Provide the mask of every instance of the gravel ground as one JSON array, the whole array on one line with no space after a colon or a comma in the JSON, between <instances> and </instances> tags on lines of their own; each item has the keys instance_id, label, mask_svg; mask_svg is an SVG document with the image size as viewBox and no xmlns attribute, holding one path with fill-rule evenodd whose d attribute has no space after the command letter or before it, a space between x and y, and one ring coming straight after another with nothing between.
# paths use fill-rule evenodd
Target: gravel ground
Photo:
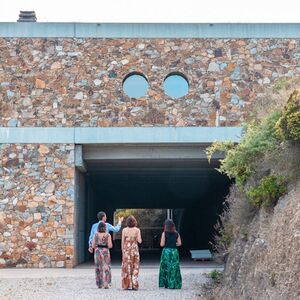
<instances>
[{"instance_id":1,"label":"gravel ground","mask_svg":"<svg viewBox=\"0 0 300 300\"><path fill-rule=\"evenodd\" d=\"M73 269L69 270L65 269L8 269L0 270L0 300L15 300L19 299L26 300L49 300L54 300L91 299L112 299L125 300L134 299L151 300L155 299L170 300L197 299L201 288L201 284L205 283L207 279L204 273L210 271L202 268L190 268L182 269L183 287L181 290L158 289L158 269L142 269L140 272L140 289L137 291L125 291L121 289L120 274L121 270L114 268L112 271L113 280L111 289L105 290L96 288L93 269Z\"/></svg>"}]
</instances>

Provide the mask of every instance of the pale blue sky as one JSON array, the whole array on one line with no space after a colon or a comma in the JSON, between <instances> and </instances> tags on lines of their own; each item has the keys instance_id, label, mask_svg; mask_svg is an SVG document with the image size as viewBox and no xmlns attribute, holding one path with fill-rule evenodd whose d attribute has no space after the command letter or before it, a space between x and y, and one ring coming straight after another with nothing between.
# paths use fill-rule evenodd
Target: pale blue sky
<instances>
[{"instance_id":1,"label":"pale blue sky","mask_svg":"<svg viewBox=\"0 0 300 300\"><path fill-rule=\"evenodd\" d=\"M283 1L275 0L216 0L212 1L204 0L113 0L17 0L1 0L0 22L9 21L17 21L19 10L35 10L39 21L62 22L162 22L230 22L300 22L300 0L287 0Z\"/></svg>"}]
</instances>

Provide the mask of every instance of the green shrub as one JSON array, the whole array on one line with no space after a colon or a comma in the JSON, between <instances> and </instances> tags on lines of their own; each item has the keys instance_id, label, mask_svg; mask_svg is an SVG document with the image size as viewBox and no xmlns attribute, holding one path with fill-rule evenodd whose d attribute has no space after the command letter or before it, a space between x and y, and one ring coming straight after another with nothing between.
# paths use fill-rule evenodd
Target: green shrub
<instances>
[{"instance_id":1,"label":"green shrub","mask_svg":"<svg viewBox=\"0 0 300 300\"><path fill-rule=\"evenodd\" d=\"M222 143L220 142L214 142L207 150L207 156L209 161L215 152L220 151L225 153L225 158L219 161L221 164L218 170L222 173L226 174L231 178L235 178L236 182L238 186L243 186L254 171L256 166L257 160L265 155L266 152L273 150L278 146L278 137L275 130L275 125L281 115L279 112L274 112L262 121L260 123L254 122L247 126L244 131L244 134L239 144L235 145L231 142Z\"/></svg>"},{"instance_id":2,"label":"green shrub","mask_svg":"<svg viewBox=\"0 0 300 300\"><path fill-rule=\"evenodd\" d=\"M209 274L209 276L215 283L219 283L221 280L223 276L223 272L216 270L211 271Z\"/></svg>"},{"instance_id":3,"label":"green shrub","mask_svg":"<svg viewBox=\"0 0 300 300\"><path fill-rule=\"evenodd\" d=\"M290 96L285 107L284 108L282 115L276 124L276 131L278 135L282 140L299 141L300 141L300 90L295 90Z\"/></svg>"},{"instance_id":4,"label":"green shrub","mask_svg":"<svg viewBox=\"0 0 300 300\"><path fill-rule=\"evenodd\" d=\"M286 182L282 176L270 175L262 178L259 185L250 188L246 193L250 204L257 207L261 207L261 206L266 208L274 206L279 198L287 192Z\"/></svg>"}]
</instances>

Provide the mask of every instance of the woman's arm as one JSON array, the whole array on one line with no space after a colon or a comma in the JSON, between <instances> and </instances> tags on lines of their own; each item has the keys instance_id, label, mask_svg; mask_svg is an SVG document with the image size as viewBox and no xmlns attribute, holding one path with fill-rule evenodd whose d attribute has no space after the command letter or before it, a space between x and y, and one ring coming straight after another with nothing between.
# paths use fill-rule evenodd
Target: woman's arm
<instances>
[{"instance_id":1,"label":"woman's arm","mask_svg":"<svg viewBox=\"0 0 300 300\"><path fill-rule=\"evenodd\" d=\"M161 237L160 246L163 247L165 246L165 233L163 232Z\"/></svg>"},{"instance_id":2,"label":"woman's arm","mask_svg":"<svg viewBox=\"0 0 300 300\"><path fill-rule=\"evenodd\" d=\"M121 245L121 249L123 252L124 242L125 237L124 230L126 229L123 229L122 232Z\"/></svg>"},{"instance_id":3,"label":"woman's arm","mask_svg":"<svg viewBox=\"0 0 300 300\"><path fill-rule=\"evenodd\" d=\"M108 248L111 249L113 247L111 235L109 233L108 235Z\"/></svg>"},{"instance_id":4,"label":"woman's arm","mask_svg":"<svg viewBox=\"0 0 300 300\"><path fill-rule=\"evenodd\" d=\"M142 243L141 232L139 228L138 227L137 240L140 245Z\"/></svg>"},{"instance_id":5,"label":"woman's arm","mask_svg":"<svg viewBox=\"0 0 300 300\"><path fill-rule=\"evenodd\" d=\"M96 247L96 234L98 233L95 233L92 241L92 245L91 245L94 250Z\"/></svg>"},{"instance_id":6,"label":"woman's arm","mask_svg":"<svg viewBox=\"0 0 300 300\"><path fill-rule=\"evenodd\" d=\"M177 242L176 240L176 246L181 246L182 244L181 238L178 232Z\"/></svg>"}]
</instances>

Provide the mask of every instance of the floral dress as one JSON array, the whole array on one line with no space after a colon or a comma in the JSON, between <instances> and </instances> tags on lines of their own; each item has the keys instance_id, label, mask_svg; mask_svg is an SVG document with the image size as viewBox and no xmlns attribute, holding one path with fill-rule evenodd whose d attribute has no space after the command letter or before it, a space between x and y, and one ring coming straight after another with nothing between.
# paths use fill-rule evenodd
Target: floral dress
<instances>
[{"instance_id":1,"label":"floral dress","mask_svg":"<svg viewBox=\"0 0 300 300\"><path fill-rule=\"evenodd\" d=\"M96 276L96 285L100 288L108 288L111 283L111 265L110 252L108 246L108 239L109 235L107 234L106 234L101 238L98 232L95 235L95 241L96 245L94 255L95 270Z\"/></svg>"},{"instance_id":2,"label":"floral dress","mask_svg":"<svg viewBox=\"0 0 300 300\"><path fill-rule=\"evenodd\" d=\"M134 289L138 289L139 286L138 279L140 263L140 258L138 245L137 238L137 234L134 236L129 236L125 234L122 255L122 287L123 289L127 289L131 288Z\"/></svg>"}]
</instances>

